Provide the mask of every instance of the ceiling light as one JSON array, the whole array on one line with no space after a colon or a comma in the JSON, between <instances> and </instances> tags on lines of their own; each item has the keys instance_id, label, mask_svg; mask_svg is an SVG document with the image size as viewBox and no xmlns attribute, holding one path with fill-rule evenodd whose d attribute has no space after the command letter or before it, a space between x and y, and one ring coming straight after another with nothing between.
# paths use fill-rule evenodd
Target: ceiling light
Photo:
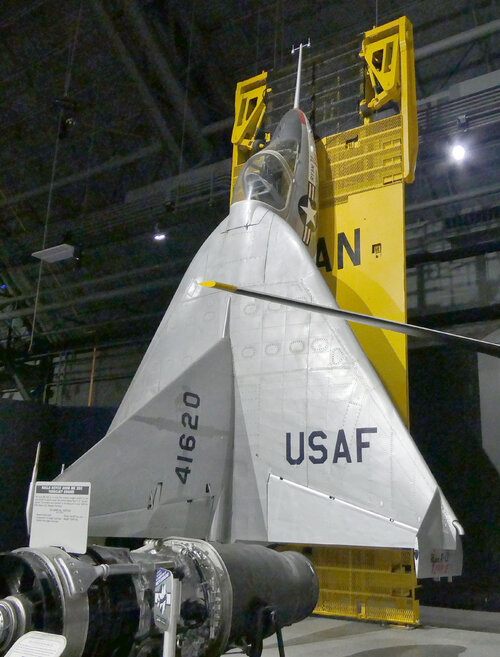
<instances>
[{"instance_id":1,"label":"ceiling light","mask_svg":"<svg viewBox=\"0 0 500 657\"><path fill-rule=\"evenodd\" d=\"M156 223L155 226L153 236L154 240L158 241L162 241L166 239L166 233L163 229L160 224Z\"/></svg>"},{"instance_id":2,"label":"ceiling light","mask_svg":"<svg viewBox=\"0 0 500 657\"><path fill-rule=\"evenodd\" d=\"M465 147L461 144L454 144L451 149L451 153L452 159L456 162L460 162L464 160L466 156L467 153Z\"/></svg>"}]
</instances>

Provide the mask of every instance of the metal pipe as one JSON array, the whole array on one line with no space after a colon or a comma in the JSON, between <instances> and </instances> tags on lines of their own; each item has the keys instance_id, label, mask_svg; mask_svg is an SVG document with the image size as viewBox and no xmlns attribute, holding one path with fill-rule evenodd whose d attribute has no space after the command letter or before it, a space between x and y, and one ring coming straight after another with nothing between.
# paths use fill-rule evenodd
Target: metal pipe
<instances>
[{"instance_id":1,"label":"metal pipe","mask_svg":"<svg viewBox=\"0 0 500 657\"><path fill-rule=\"evenodd\" d=\"M126 379L131 379L135 376L136 370L135 370L121 374L105 375L97 376L94 381L101 383L114 381L118 381ZM88 382L88 378L82 377L73 377L70 375L64 379L64 386L73 385L79 385L84 384ZM60 384L57 382L51 382L47 384L47 388L53 388ZM5 388L2 392L6 392Z\"/></svg>"},{"instance_id":2,"label":"metal pipe","mask_svg":"<svg viewBox=\"0 0 500 657\"><path fill-rule=\"evenodd\" d=\"M147 274L164 270L165 268L172 269L177 266L182 266L186 267L190 260L188 257L172 259L165 263L123 271L86 280L81 280L76 283L42 291L42 295L52 295L66 292L75 289L79 289L83 286L94 286L117 281L125 277ZM35 295L34 291L33 293L19 295L8 297L0 297L0 306L10 305L22 301L32 299Z\"/></svg>"},{"instance_id":3,"label":"metal pipe","mask_svg":"<svg viewBox=\"0 0 500 657\"><path fill-rule=\"evenodd\" d=\"M160 133L170 149L177 157L179 154L179 147L170 130L166 120L163 115L162 111L139 70L117 32L110 17L99 0L92 0L92 6L113 45L117 49L122 60L126 68L137 84L140 93L145 104L148 108Z\"/></svg>"},{"instance_id":4,"label":"metal pipe","mask_svg":"<svg viewBox=\"0 0 500 657\"><path fill-rule=\"evenodd\" d=\"M64 386L79 385L83 385L88 382L88 378L72 378L71 375L69 377L64 379L64 381L52 382L45 384L45 394L50 390L56 388L63 383ZM113 381L127 380L131 381L136 373L136 369L134 371L120 375L115 375L96 377L96 382L105 383ZM2 385L2 395L12 394L20 390L14 386L7 387ZM31 397L30 399L26 399L26 401L32 401ZM62 469L61 474L65 471ZM54 405L60 405L59 403Z\"/></svg>"},{"instance_id":5,"label":"metal pipe","mask_svg":"<svg viewBox=\"0 0 500 657\"><path fill-rule=\"evenodd\" d=\"M143 50L146 57L150 59L152 66L175 109L180 117L185 116L186 126L193 142L201 155L204 141L201 137L201 126L193 112L186 103L184 91L173 74L167 61L160 49L142 13L135 2L131 0L125 0L123 7L132 26L136 31L146 46Z\"/></svg>"},{"instance_id":6,"label":"metal pipe","mask_svg":"<svg viewBox=\"0 0 500 657\"><path fill-rule=\"evenodd\" d=\"M0 349L0 364L3 364L5 370L9 376L11 376L15 383L19 392L24 400L29 401L32 399L30 392L24 383L21 377L17 371L15 363L13 362L7 349Z\"/></svg>"},{"instance_id":7,"label":"metal pipe","mask_svg":"<svg viewBox=\"0 0 500 657\"><path fill-rule=\"evenodd\" d=\"M405 211L406 213L419 211L425 209L467 200L474 197L480 197L500 192L500 181L491 185L471 189L464 192L418 203L414 203L406 206Z\"/></svg>"},{"instance_id":8,"label":"metal pipe","mask_svg":"<svg viewBox=\"0 0 500 657\"><path fill-rule=\"evenodd\" d=\"M96 345L95 347L94 345L93 352L91 369L90 380L88 400L88 406L89 408L92 404L93 389L95 369L97 349Z\"/></svg>"},{"instance_id":9,"label":"metal pipe","mask_svg":"<svg viewBox=\"0 0 500 657\"><path fill-rule=\"evenodd\" d=\"M461 45L483 38L500 31L500 18L490 22L446 38L419 48L415 49L414 53L415 61L418 61Z\"/></svg>"},{"instance_id":10,"label":"metal pipe","mask_svg":"<svg viewBox=\"0 0 500 657\"><path fill-rule=\"evenodd\" d=\"M163 145L159 141L148 146L126 155L112 158L101 164L58 180L54 181L51 189L56 189L91 177L122 166L129 163L148 157L163 149ZM49 191L51 184L46 184L18 194L6 198L0 199L0 208L7 207L33 197L36 197Z\"/></svg>"},{"instance_id":11,"label":"metal pipe","mask_svg":"<svg viewBox=\"0 0 500 657\"><path fill-rule=\"evenodd\" d=\"M31 289L32 281L21 271L17 276L15 272L8 269L8 265L10 253L5 243L5 240L0 240L0 261L2 262L3 266L2 276L3 282L7 284L9 288L14 289L12 288L23 289ZM47 330L47 326L43 321L39 319L39 326L46 330Z\"/></svg>"},{"instance_id":12,"label":"metal pipe","mask_svg":"<svg viewBox=\"0 0 500 657\"><path fill-rule=\"evenodd\" d=\"M92 295L82 296L63 302L58 302L38 307L38 312L42 313L69 307L76 305L83 305L89 303L117 298L155 289L177 286L180 281L180 277L170 277L167 279L163 279L123 288L97 293ZM9 320L18 317L30 316L34 313L32 308L23 308L14 310L0 314L0 321Z\"/></svg>"},{"instance_id":13,"label":"metal pipe","mask_svg":"<svg viewBox=\"0 0 500 657\"><path fill-rule=\"evenodd\" d=\"M46 337L69 333L73 333L84 332L88 333L97 329L105 327L108 328L112 325L121 324L125 323L129 325L135 322L142 322L149 320L160 318L165 314L164 310L160 310L160 311L148 313L142 313L139 315L130 317L112 318L96 323L62 327L57 329L38 332L38 337Z\"/></svg>"},{"instance_id":14,"label":"metal pipe","mask_svg":"<svg viewBox=\"0 0 500 657\"><path fill-rule=\"evenodd\" d=\"M347 321L393 331L415 337L422 338L432 337L446 344L451 344L466 349L500 358L500 344L493 343L420 326L405 323L341 309L337 307L325 306L280 296L272 295L215 281L206 281L198 284L207 287L229 292L233 294L252 298L267 302L272 302L307 311L320 313L338 318Z\"/></svg>"},{"instance_id":15,"label":"metal pipe","mask_svg":"<svg viewBox=\"0 0 500 657\"><path fill-rule=\"evenodd\" d=\"M222 119L218 121L212 123L202 128L201 133L205 136L213 135L226 130L230 131L233 127L234 123L234 117L227 117L226 119Z\"/></svg>"},{"instance_id":16,"label":"metal pipe","mask_svg":"<svg viewBox=\"0 0 500 657\"><path fill-rule=\"evenodd\" d=\"M175 9L177 18L181 27L186 34L192 34L192 40L193 46L196 50L197 58L203 60L203 66L206 67L207 77L210 81L210 86L215 92L220 102L225 103L224 98L231 99L226 106L230 107L234 91L227 76L224 77L218 64L215 57L206 57L206 53L210 52L211 44L207 44L204 36L197 26L196 22L188 15L189 6L188 3L176 3ZM162 25L155 25L157 32L161 33Z\"/></svg>"},{"instance_id":17,"label":"metal pipe","mask_svg":"<svg viewBox=\"0 0 500 657\"><path fill-rule=\"evenodd\" d=\"M297 72L296 85L294 99L294 103L293 107L296 109L299 109L300 95L302 64L302 43L300 43L299 48L298 63ZM296 51L292 48L292 54Z\"/></svg>"},{"instance_id":18,"label":"metal pipe","mask_svg":"<svg viewBox=\"0 0 500 657\"><path fill-rule=\"evenodd\" d=\"M116 349L128 347L133 347L143 345L149 345L152 339L148 338L116 340L98 345L100 351L111 349ZM15 362L20 362L27 363L33 361L37 361L43 357L59 357L66 352L62 349L55 350L33 354L29 354L25 357L17 358ZM78 354L84 354L89 352L89 348L87 344L85 346L77 347L73 347L70 352L72 356ZM81 382L88 381L88 377Z\"/></svg>"}]
</instances>

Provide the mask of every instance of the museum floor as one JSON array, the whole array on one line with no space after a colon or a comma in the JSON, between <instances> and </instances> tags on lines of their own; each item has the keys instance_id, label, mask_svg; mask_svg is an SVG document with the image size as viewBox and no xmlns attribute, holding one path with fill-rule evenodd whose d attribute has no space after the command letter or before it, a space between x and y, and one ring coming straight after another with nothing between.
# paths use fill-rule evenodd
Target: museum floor
<instances>
[{"instance_id":1,"label":"museum floor","mask_svg":"<svg viewBox=\"0 0 500 657\"><path fill-rule=\"evenodd\" d=\"M500 613L455 610L420 606L422 626L412 629L321 617L311 617L283 630L286 657L496 657L500 654ZM266 639L263 656L267 657L278 656L278 650L275 638Z\"/></svg>"}]
</instances>

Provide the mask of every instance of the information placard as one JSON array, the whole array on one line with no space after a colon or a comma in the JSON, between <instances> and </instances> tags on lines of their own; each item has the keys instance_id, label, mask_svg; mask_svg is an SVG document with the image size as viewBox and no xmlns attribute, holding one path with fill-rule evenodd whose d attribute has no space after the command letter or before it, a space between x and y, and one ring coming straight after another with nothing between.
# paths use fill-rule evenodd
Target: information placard
<instances>
[{"instance_id":1,"label":"information placard","mask_svg":"<svg viewBox=\"0 0 500 657\"><path fill-rule=\"evenodd\" d=\"M66 646L66 637L59 635L37 631L31 631L19 638L8 651L6 657L60 657Z\"/></svg>"},{"instance_id":2,"label":"information placard","mask_svg":"<svg viewBox=\"0 0 500 657\"><path fill-rule=\"evenodd\" d=\"M69 552L84 554L87 548L87 539L91 486L89 482L37 482L35 489L30 540L30 547L37 547L56 546L64 548Z\"/></svg>"}]
</instances>

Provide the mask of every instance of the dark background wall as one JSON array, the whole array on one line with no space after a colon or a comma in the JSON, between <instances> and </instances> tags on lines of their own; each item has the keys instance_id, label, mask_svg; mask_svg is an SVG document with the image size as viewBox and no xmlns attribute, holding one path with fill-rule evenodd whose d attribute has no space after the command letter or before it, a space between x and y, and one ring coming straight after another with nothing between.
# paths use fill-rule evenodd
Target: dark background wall
<instances>
[{"instance_id":1,"label":"dark background wall","mask_svg":"<svg viewBox=\"0 0 500 657\"><path fill-rule=\"evenodd\" d=\"M115 413L115 409L87 407L58 407L27 402L0 400L0 550L10 550L27 544L25 521L25 508L37 443L42 442L38 480L52 480L60 471L62 463L69 465L94 444L104 435Z\"/></svg>"},{"instance_id":2,"label":"dark background wall","mask_svg":"<svg viewBox=\"0 0 500 657\"><path fill-rule=\"evenodd\" d=\"M411 432L413 437L464 529L464 563L463 576L450 583L436 583L429 580L423 580L420 598L422 603L500 611L500 476L482 448L477 363L477 355L464 351L438 347L412 350L409 355Z\"/></svg>"}]
</instances>

